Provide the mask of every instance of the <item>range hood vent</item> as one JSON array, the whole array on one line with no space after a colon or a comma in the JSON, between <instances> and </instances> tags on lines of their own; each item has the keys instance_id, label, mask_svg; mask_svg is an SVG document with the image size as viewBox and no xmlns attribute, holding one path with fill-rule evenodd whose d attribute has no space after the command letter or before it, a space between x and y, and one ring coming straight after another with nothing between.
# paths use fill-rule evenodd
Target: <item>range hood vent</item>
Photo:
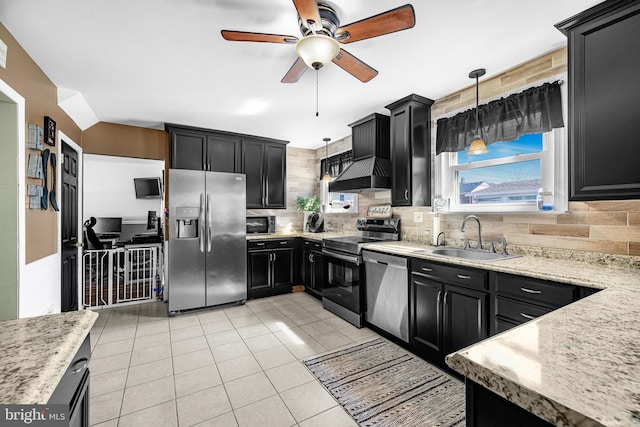
<instances>
[{"instance_id":1,"label":"range hood vent","mask_svg":"<svg viewBox=\"0 0 640 427\"><path fill-rule=\"evenodd\" d=\"M329 192L370 192L387 190L391 188L391 182L392 168L390 158L390 117L375 113L349 125L352 129L352 146L354 162L337 177L334 181L329 183Z\"/></svg>"}]
</instances>

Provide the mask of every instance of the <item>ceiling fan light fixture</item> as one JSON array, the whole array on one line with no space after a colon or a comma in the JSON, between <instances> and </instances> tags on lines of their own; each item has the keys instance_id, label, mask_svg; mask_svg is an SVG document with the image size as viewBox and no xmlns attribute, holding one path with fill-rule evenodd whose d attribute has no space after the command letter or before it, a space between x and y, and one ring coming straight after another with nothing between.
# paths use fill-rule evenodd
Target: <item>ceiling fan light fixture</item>
<instances>
[{"instance_id":1,"label":"ceiling fan light fixture","mask_svg":"<svg viewBox=\"0 0 640 427\"><path fill-rule=\"evenodd\" d=\"M304 37L297 42L296 47L296 51L298 55L305 63L309 67L317 70L328 63L337 56L340 50L338 42L334 38L319 34L312 34Z\"/></svg>"}]
</instances>

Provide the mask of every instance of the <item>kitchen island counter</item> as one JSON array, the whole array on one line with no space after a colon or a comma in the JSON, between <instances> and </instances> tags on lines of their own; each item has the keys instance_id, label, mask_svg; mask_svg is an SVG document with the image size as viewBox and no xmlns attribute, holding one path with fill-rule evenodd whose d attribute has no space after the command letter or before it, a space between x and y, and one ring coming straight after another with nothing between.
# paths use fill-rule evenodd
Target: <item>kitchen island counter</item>
<instances>
[{"instance_id":1,"label":"kitchen island counter","mask_svg":"<svg viewBox=\"0 0 640 427\"><path fill-rule=\"evenodd\" d=\"M521 325L448 355L445 361L450 367L476 383L545 420L559 426L640 426L640 329L638 325L640 317L640 270L631 258L627 266L603 265L570 260L526 256L491 262L461 260L415 251L426 247L406 242L367 244L369 249L432 260L594 288L604 290Z\"/></svg>"},{"instance_id":2,"label":"kitchen island counter","mask_svg":"<svg viewBox=\"0 0 640 427\"><path fill-rule=\"evenodd\" d=\"M0 353L0 404L46 404L90 331L99 314L92 311L84 310L0 322L0 345L3 349Z\"/></svg>"}]
</instances>

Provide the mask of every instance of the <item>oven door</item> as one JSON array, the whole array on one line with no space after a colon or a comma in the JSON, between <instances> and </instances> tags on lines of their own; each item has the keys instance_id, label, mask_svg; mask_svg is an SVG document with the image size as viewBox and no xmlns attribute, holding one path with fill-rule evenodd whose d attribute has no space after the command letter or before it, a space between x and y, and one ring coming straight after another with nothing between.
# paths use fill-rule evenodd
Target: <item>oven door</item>
<instances>
[{"instance_id":1,"label":"oven door","mask_svg":"<svg viewBox=\"0 0 640 427\"><path fill-rule=\"evenodd\" d=\"M361 273L363 273L361 256L352 254L340 253L325 249L323 249L323 253L325 261L325 281L323 289L323 298L327 298L335 303L340 305L357 314L362 314L362 292Z\"/></svg>"}]
</instances>

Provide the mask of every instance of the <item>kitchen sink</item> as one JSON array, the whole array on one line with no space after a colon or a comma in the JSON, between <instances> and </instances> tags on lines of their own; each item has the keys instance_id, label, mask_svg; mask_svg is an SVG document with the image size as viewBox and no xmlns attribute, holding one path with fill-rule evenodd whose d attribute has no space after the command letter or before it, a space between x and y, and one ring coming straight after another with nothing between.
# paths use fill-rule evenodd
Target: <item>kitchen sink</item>
<instances>
[{"instance_id":1,"label":"kitchen sink","mask_svg":"<svg viewBox=\"0 0 640 427\"><path fill-rule=\"evenodd\" d=\"M485 251L455 248L439 248L437 249L423 249L414 251L414 253L420 253L438 255L454 258L456 258L477 261L496 261L518 257L521 255L506 255L499 253L485 252Z\"/></svg>"}]
</instances>

